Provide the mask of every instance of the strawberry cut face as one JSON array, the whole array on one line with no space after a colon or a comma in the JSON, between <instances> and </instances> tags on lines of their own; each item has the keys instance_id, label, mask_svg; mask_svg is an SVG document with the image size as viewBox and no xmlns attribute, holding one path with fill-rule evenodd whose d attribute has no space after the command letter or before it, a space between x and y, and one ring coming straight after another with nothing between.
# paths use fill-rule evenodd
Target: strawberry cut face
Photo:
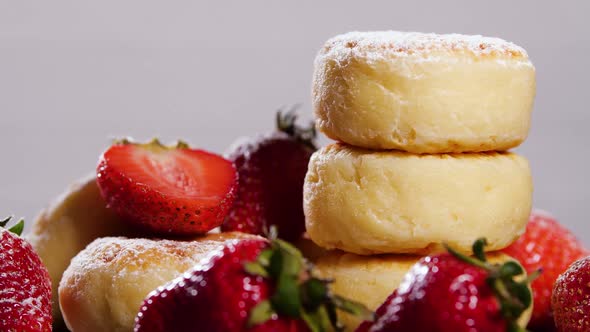
<instances>
[{"instance_id":1,"label":"strawberry cut face","mask_svg":"<svg viewBox=\"0 0 590 332\"><path fill-rule=\"evenodd\" d=\"M113 162L113 167L118 167L125 170L128 177L139 185L144 185L152 190L174 198L200 201L205 204L209 202L214 204L227 194L227 189L233 185L235 170L227 161L217 156L201 150L171 150L159 148L144 149L127 146L120 146L111 151L110 157ZM131 156L130 160L124 159L127 154Z\"/></svg>"},{"instance_id":2,"label":"strawberry cut face","mask_svg":"<svg viewBox=\"0 0 590 332\"><path fill-rule=\"evenodd\" d=\"M177 235L194 235L204 233L220 225L233 201L234 193L237 182L237 175L233 164L219 156L205 151L186 148L171 148L151 143L142 145L131 144L115 145L106 151L101 158L97 171L98 175L97 179L102 194L109 206L123 218L143 230L151 233Z\"/></svg>"}]
</instances>

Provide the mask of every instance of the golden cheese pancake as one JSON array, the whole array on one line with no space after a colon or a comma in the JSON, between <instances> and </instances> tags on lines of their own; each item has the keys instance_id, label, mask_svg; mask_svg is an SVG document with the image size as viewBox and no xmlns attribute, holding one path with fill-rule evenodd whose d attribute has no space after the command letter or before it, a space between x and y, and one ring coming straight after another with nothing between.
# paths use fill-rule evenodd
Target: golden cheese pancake
<instances>
[{"instance_id":1,"label":"golden cheese pancake","mask_svg":"<svg viewBox=\"0 0 590 332\"><path fill-rule=\"evenodd\" d=\"M313 78L313 103L319 129L329 137L356 146L377 149L397 149L415 153L476 152L482 151L506 150L519 145L528 135L535 91L535 69L524 49L503 39L455 34L444 35L390 31L374 32L352 32L337 36L327 41L316 57Z\"/></svg>"},{"instance_id":2,"label":"golden cheese pancake","mask_svg":"<svg viewBox=\"0 0 590 332\"><path fill-rule=\"evenodd\" d=\"M333 144L319 150L311 158L304 186L304 205L307 233L316 244L327 249L338 249L358 254L399 253L416 253L423 254L440 250L443 241L464 252L470 252L472 243L478 238L485 236L489 244L485 250L492 251L506 247L524 232L532 204L532 181L528 161L519 155L511 153L488 153L417 155L399 151L376 151L353 147L342 144Z\"/></svg>"},{"instance_id":3,"label":"golden cheese pancake","mask_svg":"<svg viewBox=\"0 0 590 332\"><path fill-rule=\"evenodd\" d=\"M133 331L134 320L145 297L153 290L177 277L197 264L213 252L223 247L224 242L257 236L240 233L224 233L222 234L210 234L192 241L156 240L136 238L111 237L97 239L75 257L64 274L59 287L59 302L66 325L73 332L100 332L104 331L121 332Z\"/></svg>"}]
</instances>

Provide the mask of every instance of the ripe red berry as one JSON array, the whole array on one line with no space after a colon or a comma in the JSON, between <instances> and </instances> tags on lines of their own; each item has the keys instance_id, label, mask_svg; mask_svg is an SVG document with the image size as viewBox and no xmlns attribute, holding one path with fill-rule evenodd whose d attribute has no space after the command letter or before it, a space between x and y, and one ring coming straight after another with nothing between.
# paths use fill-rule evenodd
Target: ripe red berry
<instances>
[{"instance_id":1,"label":"ripe red berry","mask_svg":"<svg viewBox=\"0 0 590 332\"><path fill-rule=\"evenodd\" d=\"M564 272L571 263L580 258L590 254L580 241L567 229L548 213L540 210L534 210L531 214L525 233L515 242L502 251L520 261L528 274L541 268L543 272L532 284L534 302L533 311L529 327L535 330L550 331L554 330L554 324L551 309L551 295L555 281L560 274Z\"/></svg>"},{"instance_id":2,"label":"ripe red berry","mask_svg":"<svg viewBox=\"0 0 590 332\"><path fill-rule=\"evenodd\" d=\"M315 132L313 127L303 129L295 125L296 117L292 111L284 114L278 113L278 131L270 133L250 139L240 141L231 148L227 155L228 159L234 162L239 174L239 185L235 202L227 218L222 226L222 231L240 231L248 233L263 235L272 224L277 227L280 235L287 240L293 241L299 238L305 230L305 220L303 210L303 185L310 157L316 149L314 144Z\"/></svg>"},{"instance_id":3,"label":"ripe red berry","mask_svg":"<svg viewBox=\"0 0 590 332\"><path fill-rule=\"evenodd\" d=\"M347 310L366 314L366 309L359 305L345 300L329 293L327 282L312 277L301 255L295 248L280 240L268 241L261 238L237 240L212 253L211 257L203 261L196 267L179 278L149 294L144 302L136 319L135 332L191 331L224 332L301 332L316 331L326 331L326 321L337 327L335 308L345 303Z\"/></svg>"},{"instance_id":4,"label":"ripe red berry","mask_svg":"<svg viewBox=\"0 0 590 332\"><path fill-rule=\"evenodd\" d=\"M34 332L49 332L52 328L51 301L51 281L47 270L38 256L27 242L18 236L22 230L22 222L10 231L0 227L0 331ZM0 221L0 226L4 226L9 220ZM18 234L11 232L15 230Z\"/></svg>"},{"instance_id":5,"label":"ripe red berry","mask_svg":"<svg viewBox=\"0 0 590 332\"><path fill-rule=\"evenodd\" d=\"M527 280L519 282L514 280L515 276L521 275L524 271L518 263L511 261L501 264L492 264L486 261L483 252L484 241L480 240L474 244L475 258L467 257L450 249L450 254L443 254L425 257L413 266L399 287L376 312L377 319L373 322L364 322L356 332L412 332L417 331L448 332L471 332L476 331L495 332L520 331L517 320L530 304L532 300Z\"/></svg>"},{"instance_id":6,"label":"ripe red berry","mask_svg":"<svg viewBox=\"0 0 590 332\"><path fill-rule=\"evenodd\" d=\"M590 331L590 257L585 257L573 263L556 281L552 296L552 305L555 323L559 332L585 332Z\"/></svg>"},{"instance_id":7,"label":"ripe red berry","mask_svg":"<svg viewBox=\"0 0 590 332\"><path fill-rule=\"evenodd\" d=\"M97 181L102 194L108 205L121 217L140 230L156 234L179 235L189 235L204 234L222 223L232 205L237 184L237 174L231 162L219 156L205 151L192 149L182 143L174 147L166 147L155 140L147 144L133 144L126 141L112 146L101 156L97 170Z\"/></svg>"}]
</instances>

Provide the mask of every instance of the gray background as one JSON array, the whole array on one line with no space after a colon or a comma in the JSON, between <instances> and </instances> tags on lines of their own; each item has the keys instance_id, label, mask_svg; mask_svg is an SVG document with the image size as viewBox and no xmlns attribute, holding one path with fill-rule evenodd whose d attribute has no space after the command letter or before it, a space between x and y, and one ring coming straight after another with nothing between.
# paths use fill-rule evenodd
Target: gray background
<instances>
[{"instance_id":1,"label":"gray background","mask_svg":"<svg viewBox=\"0 0 590 332\"><path fill-rule=\"evenodd\" d=\"M443 33L452 32L497 36L513 41L527 49L537 69L538 89L530 139L518 150L530 159L535 179L535 206L551 211L590 244L590 229L587 225L590 190L588 183L590 133L587 129L590 118L587 105L590 83L589 1L341 1L211 1L207 4L196 1L19 1L0 0L0 193L0 214L12 213L31 218L76 178L93 171L100 153L113 137L129 135L142 139L159 136L166 140L184 138L196 146L220 152L238 136L249 135L272 128L275 108L302 101L304 111L310 115L310 80L314 55L328 37L351 30L393 29Z\"/></svg>"}]
</instances>

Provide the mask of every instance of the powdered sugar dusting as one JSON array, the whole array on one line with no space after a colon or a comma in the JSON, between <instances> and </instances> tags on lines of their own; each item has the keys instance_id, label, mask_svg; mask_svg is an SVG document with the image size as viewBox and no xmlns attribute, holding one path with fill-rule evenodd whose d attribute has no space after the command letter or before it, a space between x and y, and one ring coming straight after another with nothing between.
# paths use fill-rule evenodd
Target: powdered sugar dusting
<instances>
[{"instance_id":1,"label":"powdered sugar dusting","mask_svg":"<svg viewBox=\"0 0 590 332\"><path fill-rule=\"evenodd\" d=\"M60 287L64 286L63 282L72 277L81 277L91 271L98 270L116 274L116 277L125 278L127 274L144 273L147 267L155 275L159 274L153 269L166 269L170 267L160 263L163 259L168 262L175 261L178 266L189 268L196 264L209 253L222 246L228 241L249 236L238 233L225 233L223 234L212 234L194 241L155 240L138 238L111 237L101 238L94 241L84 250L75 257L65 274Z\"/></svg>"},{"instance_id":2,"label":"powdered sugar dusting","mask_svg":"<svg viewBox=\"0 0 590 332\"><path fill-rule=\"evenodd\" d=\"M65 318L72 330L99 330L110 331L121 330L132 331L134 319L143 300L151 291L177 277L197 265L212 252L223 247L226 243L254 236L240 233L224 233L222 234L210 234L191 241L182 241L116 237L99 238L91 243L72 260L70 265L64 273L59 286L60 304Z\"/></svg>"},{"instance_id":3,"label":"powdered sugar dusting","mask_svg":"<svg viewBox=\"0 0 590 332\"><path fill-rule=\"evenodd\" d=\"M365 57L400 56L416 55L421 56L428 56L443 53L455 54L466 53L479 57L490 56L505 58L528 58L526 51L521 47L499 38L486 37L479 35L443 34L390 31L376 31L374 32L351 32L334 37L327 41L320 55L335 57L352 53L357 53Z\"/></svg>"}]
</instances>

